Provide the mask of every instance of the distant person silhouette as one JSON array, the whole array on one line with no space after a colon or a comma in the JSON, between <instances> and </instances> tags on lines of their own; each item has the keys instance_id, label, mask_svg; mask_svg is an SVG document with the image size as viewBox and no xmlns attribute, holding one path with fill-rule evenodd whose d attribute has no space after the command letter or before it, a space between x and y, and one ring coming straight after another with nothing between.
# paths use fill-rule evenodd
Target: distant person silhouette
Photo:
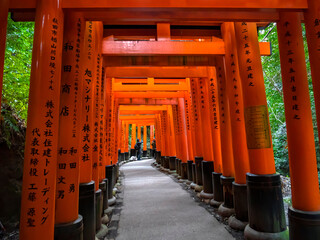
<instances>
[{"instance_id":1,"label":"distant person silhouette","mask_svg":"<svg viewBox=\"0 0 320 240\"><path fill-rule=\"evenodd\" d=\"M134 147L136 151L138 161L139 160L141 160L141 146L143 142L143 141L140 142L138 138L137 141Z\"/></svg>"}]
</instances>

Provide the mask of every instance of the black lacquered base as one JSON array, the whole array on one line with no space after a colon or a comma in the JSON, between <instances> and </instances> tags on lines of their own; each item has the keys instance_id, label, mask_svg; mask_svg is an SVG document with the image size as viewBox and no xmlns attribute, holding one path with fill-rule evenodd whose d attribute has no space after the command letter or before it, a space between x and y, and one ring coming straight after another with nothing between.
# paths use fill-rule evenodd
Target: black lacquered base
<instances>
[{"instance_id":1,"label":"black lacquered base","mask_svg":"<svg viewBox=\"0 0 320 240\"><path fill-rule=\"evenodd\" d=\"M108 181L108 199L111 199L113 196L113 188L114 184L113 186L114 180L114 169L113 171L114 166L113 165L109 165L105 167L106 174L106 178Z\"/></svg>"},{"instance_id":2,"label":"black lacquered base","mask_svg":"<svg viewBox=\"0 0 320 240\"><path fill-rule=\"evenodd\" d=\"M143 155L141 156L146 157L147 157L147 150L143 150Z\"/></svg>"},{"instance_id":3,"label":"black lacquered base","mask_svg":"<svg viewBox=\"0 0 320 240\"><path fill-rule=\"evenodd\" d=\"M181 162L180 167L180 172L181 176L180 174L182 180L187 180L188 177L187 172L187 163Z\"/></svg>"},{"instance_id":4,"label":"black lacquered base","mask_svg":"<svg viewBox=\"0 0 320 240\"><path fill-rule=\"evenodd\" d=\"M95 183L96 182L92 181L88 183L81 183L79 186L79 213L83 218L83 239L88 240L95 240L96 225L96 221L95 200Z\"/></svg>"},{"instance_id":5,"label":"black lacquered base","mask_svg":"<svg viewBox=\"0 0 320 240\"><path fill-rule=\"evenodd\" d=\"M77 220L76 220L73 222L62 224L57 224L55 225L54 236L54 240L83 240L83 219L81 215L79 215Z\"/></svg>"},{"instance_id":6,"label":"black lacquered base","mask_svg":"<svg viewBox=\"0 0 320 240\"><path fill-rule=\"evenodd\" d=\"M203 184L202 179L202 164L203 158L201 157L195 157L195 165L196 181L195 183L200 186L201 185Z\"/></svg>"},{"instance_id":7,"label":"black lacquered base","mask_svg":"<svg viewBox=\"0 0 320 240\"><path fill-rule=\"evenodd\" d=\"M248 204L249 226L246 227L244 234L247 239L288 239L286 238L265 238L262 236L285 236L287 231L282 194L281 185L280 174L262 175L258 175L247 173L247 188Z\"/></svg>"},{"instance_id":8,"label":"black lacquered base","mask_svg":"<svg viewBox=\"0 0 320 240\"><path fill-rule=\"evenodd\" d=\"M163 167L167 169L169 169L169 161L170 157L169 156L165 156L164 161L164 166Z\"/></svg>"},{"instance_id":9,"label":"black lacquered base","mask_svg":"<svg viewBox=\"0 0 320 240\"><path fill-rule=\"evenodd\" d=\"M130 157L131 157L135 156L136 158L136 150L134 149L130 149Z\"/></svg>"},{"instance_id":10,"label":"black lacquered base","mask_svg":"<svg viewBox=\"0 0 320 240\"><path fill-rule=\"evenodd\" d=\"M169 159L169 169L172 171L176 170L176 166L175 161L176 163L176 157L174 156L170 156Z\"/></svg>"},{"instance_id":11,"label":"black lacquered base","mask_svg":"<svg viewBox=\"0 0 320 240\"><path fill-rule=\"evenodd\" d=\"M108 180L106 179L102 179L104 180L100 183L99 184L99 188L101 189L102 193L102 205L103 211L107 209L108 207L108 197L107 184ZM103 213L102 211L102 215L103 217Z\"/></svg>"},{"instance_id":12,"label":"black lacquered base","mask_svg":"<svg viewBox=\"0 0 320 240\"><path fill-rule=\"evenodd\" d=\"M129 160L129 152L125 152L124 154L125 156L125 160Z\"/></svg>"},{"instance_id":13,"label":"black lacquered base","mask_svg":"<svg viewBox=\"0 0 320 240\"><path fill-rule=\"evenodd\" d=\"M220 179L222 175L222 173L220 173L212 172L212 177L213 191L214 197L213 199L217 202L222 202L224 201L223 190L223 185L221 183Z\"/></svg>"},{"instance_id":14,"label":"black lacquered base","mask_svg":"<svg viewBox=\"0 0 320 240\"><path fill-rule=\"evenodd\" d=\"M290 240L299 240L297 239L307 240L320 239L320 211L314 212L310 212L302 211L289 207L288 213L289 221L289 232Z\"/></svg>"},{"instance_id":15,"label":"black lacquered base","mask_svg":"<svg viewBox=\"0 0 320 240\"><path fill-rule=\"evenodd\" d=\"M213 168L214 168L213 163L212 161L202 161L202 174L203 188L203 192L209 194L213 194L212 176Z\"/></svg>"},{"instance_id":16,"label":"black lacquered base","mask_svg":"<svg viewBox=\"0 0 320 240\"><path fill-rule=\"evenodd\" d=\"M96 231L98 231L101 227L102 222L101 221L102 212L104 211L102 211L103 205L103 198L101 189L98 189L95 194L96 194L96 200L95 204L96 214Z\"/></svg>"},{"instance_id":17,"label":"black lacquered base","mask_svg":"<svg viewBox=\"0 0 320 240\"><path fill-rule=\"evenodd\" d=\"M188 160L187 163L187 172L188 180L192 182L193 178L192 180L192 165L193 161L192 160Z\"/></svg>"}]
</instances>

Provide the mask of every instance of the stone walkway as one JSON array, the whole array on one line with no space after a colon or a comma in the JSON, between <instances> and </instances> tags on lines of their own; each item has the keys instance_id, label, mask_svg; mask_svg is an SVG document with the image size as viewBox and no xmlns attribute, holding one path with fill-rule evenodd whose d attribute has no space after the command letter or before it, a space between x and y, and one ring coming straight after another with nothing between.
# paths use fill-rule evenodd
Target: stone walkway
<instances>
[{"instance_id":1,"label":"stone walkway","mask_svg":"<svg viewBox=\"0 0 320 240\"><path fill-rule=\"evenodd\" d=\"M120 169L124 174L124 194L123 205L120 218L117 240L210 240L228 240L234 239L221 223L220 223L208 212L204 208L197 205L187 192L183 190L179 184L175 182L168 176L160 172L150 165L155 160L143 160L125 164Z\"/></svg>"}]
</instances>

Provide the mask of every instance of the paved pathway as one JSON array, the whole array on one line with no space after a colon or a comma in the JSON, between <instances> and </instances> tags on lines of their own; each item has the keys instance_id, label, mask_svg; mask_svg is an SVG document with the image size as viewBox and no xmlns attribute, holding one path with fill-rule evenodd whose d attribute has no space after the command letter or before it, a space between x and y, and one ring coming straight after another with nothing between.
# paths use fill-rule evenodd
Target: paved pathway
<instances>
[{"instance_id":1,"label":"paved pathway","mask_svg":"<svg viewBox=\"0 0 320 240\"><path fill-rule=\"evenodd\" d=\"M125 175L124 182L124 194L123 207L121 212L117 240L210 240L228 240L234 239L227 231L222 223L221 224L202 207L198 206L196 202L190 197L190 195L168 176L160 172L151 166L152 160L143 160L124 164L121 168Z\"/></svg>"}]
</instances>

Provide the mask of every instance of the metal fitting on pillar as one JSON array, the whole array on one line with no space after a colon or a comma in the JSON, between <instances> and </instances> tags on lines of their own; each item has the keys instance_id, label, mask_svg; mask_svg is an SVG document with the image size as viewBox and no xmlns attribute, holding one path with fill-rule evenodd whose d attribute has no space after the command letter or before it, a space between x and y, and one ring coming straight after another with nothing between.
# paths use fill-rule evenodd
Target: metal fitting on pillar
<instances>
[{"instance_id":1,"label":"metal fitting on pillar","mask_svg":"<svg viewBox=\"0 0 320 240\"><path fill-rule=\"evenodd\" d=\"M286 224L281 186L280 174L260 175L255 175L247 172L247 187L249 223L246 227L244 233L246 239L262 240L271 239L288 239L288 233Z\"/></svg>"},{"instance_id":2,"label":"metal fitting on pillar","mask_svg":"<svg viewBox=\"0 0 320 240\"><path fill-rule=\"evenodd\" d=\"M234 204L233 199L232 184L234 180L234 178L232 177L226 177L222 175L221 174L220 180L223 187L224 203L219 206L218 213L223 217L230 217L233 213L234 215Z\"/></svg>"},{"instance_id":3,"label":"metal fitting on pillar","mask_svg":"<svg viewBox=\"0 0 320 240\"><path fill-rule=\"evenodd\" d=\"M212 161L202 161L202 173L203 189L200 194L200 197L203 199L210 201L213 197L213 193L212 178L212 173L214 170L214 166Z\"/></svg>"},{"instance_id":4,"label":"metal fitting on pillar","mask_svg":"<svg viewBox=\"0 0 320 240\"><path fill-rule=\"evenodd\" d=\"M92 181L88 183L81 183L79 187L79 213L83 218L83 239L94 240L95 240L96 225L96 221L95 200L95 183L96 182Z\"/></svg>"}]
</instances>

